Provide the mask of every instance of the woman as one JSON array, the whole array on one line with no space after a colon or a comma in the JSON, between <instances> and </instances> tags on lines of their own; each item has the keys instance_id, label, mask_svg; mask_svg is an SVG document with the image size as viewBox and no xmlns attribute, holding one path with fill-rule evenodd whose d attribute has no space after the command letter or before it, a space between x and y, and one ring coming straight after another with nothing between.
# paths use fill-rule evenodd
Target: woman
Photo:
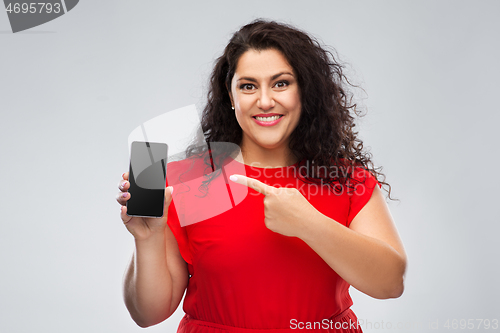
<instances>
[{"instance_id":1,"label":"woman","mask_svg":"<svg viewBox=\"0 0 500 333\"><path fill-rule=\"evenodd\" d=\"M169 214L160 219L130 217L126 213L128 174L124 174L120 186L121 219L135 238L136 249L126 275L124 286L125 302L133 319L143 328L164 321L175 311L187 288L184 304L185 315L177 332L286 332L304 328L311 332L362 332L350 307L352 303L348 290L350 285L372 297L382 299L399 297L403 292L406 254L380 188L383 176L375 170L354 129L355 105L351 105L341 68L330 53L326 51L312 38L293 27L273 22L255 21L236 32L216 64L212 74L207 105L203 111L202 127L207 143L227 142L238 144L242 153L220 149L213 143L210 149L189 149L190 159L169 164L170 180L180 179L165 190L165 206ZM233 195L232 208L217 215L206 216L193 223L182 222L181 206L188 206L182 187L191 170L203 170L206 176L198 189L211 194L221 181ZM235 199L243 188L249 192L240 200Z\"/></svg>"}]
</instances>

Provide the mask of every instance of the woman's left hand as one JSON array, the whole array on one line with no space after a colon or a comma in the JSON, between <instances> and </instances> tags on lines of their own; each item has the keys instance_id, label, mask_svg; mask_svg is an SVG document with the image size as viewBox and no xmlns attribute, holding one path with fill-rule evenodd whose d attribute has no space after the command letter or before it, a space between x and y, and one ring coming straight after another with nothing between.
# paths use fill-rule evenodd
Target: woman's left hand
<instances>
[{"instance_id":1,"label":"woman's left hand","mask_svg":"<svg viewBox=\"0 0 500 333\"><path fill-rule=\"evenodd\" d=\"M287 236L293 236L298 237L304 233L307 222L311 220L315 215L319 213L296 188L280 187L274 187L263 183L255 179L240 175L232 175L230 178L232 181L249 187L264 195L264 204L265 224L267 228L274 232Z\"/></svg>"}]
</instances>

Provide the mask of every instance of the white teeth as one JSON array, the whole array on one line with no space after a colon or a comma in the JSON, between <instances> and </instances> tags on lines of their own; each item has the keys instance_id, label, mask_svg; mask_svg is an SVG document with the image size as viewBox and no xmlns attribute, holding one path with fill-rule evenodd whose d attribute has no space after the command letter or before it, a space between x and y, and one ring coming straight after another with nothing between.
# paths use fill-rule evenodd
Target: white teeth
<instances>
[{"instance_id":1,"label":"white teeth","mask_svg":"<svg viewBox=\"0 0 500 333\"><path fill-rule=\"evenodd\" d=\"M280 118L282 116L276 115L278 116L264 117L255 117L257 120L265 122L269 122L274 121Z\"/></svg>"}]
</instances>

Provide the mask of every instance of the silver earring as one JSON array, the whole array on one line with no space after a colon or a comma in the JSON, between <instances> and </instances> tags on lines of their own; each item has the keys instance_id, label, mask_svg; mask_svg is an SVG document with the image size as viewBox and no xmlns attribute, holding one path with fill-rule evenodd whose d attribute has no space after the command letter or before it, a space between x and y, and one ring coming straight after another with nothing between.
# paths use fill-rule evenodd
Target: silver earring
<instances>
[{"instance_id":1,"label":"silver earring","mask_svg":"<svg viewBox=\"0 0 500 333\"><path fill-rule=\"evenodd\" d=\"M235 110L234 106L232 106L232 110Z\"/></svg>"}]
</instances>

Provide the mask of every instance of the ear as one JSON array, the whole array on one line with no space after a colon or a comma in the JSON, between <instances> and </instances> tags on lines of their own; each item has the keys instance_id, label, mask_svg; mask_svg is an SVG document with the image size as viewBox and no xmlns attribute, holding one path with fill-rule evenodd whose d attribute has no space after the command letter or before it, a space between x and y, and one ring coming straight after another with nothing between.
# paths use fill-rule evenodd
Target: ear
<instances>
[{"instance_id":1,"label":"ear","mask_svg":"<svg viewBox=\"0 0 500 333\"><path fill-rule=\"evenodd\" d=\"M230 96L231 104L234 108L234 103L232 93L228 86L227 85L226 83L226 88L228 92L229 98Z\"/></svg>"}]
</instances>

